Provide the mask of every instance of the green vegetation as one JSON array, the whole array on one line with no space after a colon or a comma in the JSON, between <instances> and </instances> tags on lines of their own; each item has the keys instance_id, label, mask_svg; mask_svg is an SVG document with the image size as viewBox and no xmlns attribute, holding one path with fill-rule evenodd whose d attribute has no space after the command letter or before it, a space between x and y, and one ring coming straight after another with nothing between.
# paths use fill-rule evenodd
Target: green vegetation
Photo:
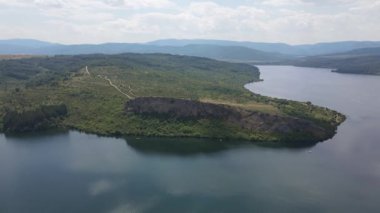
<instances>
[{"instance_id":1,"label":"green vegetation","mask_svg":"<svg viewBox=\"0 0 380 213\"><path fill-rule=\"evenodd\" d=\"M335 132L337 126L344 120L344 116L334 111L304 103L270 98L253 94L245 89L242 85L254 81L259 81L259 72L257 68L249 65L221 62L203 58L157 54L123 54L119 55L88 55L47 57L0 61L0 115L4 124L8 108L19 113L29 112L44 106L65 104L67 108L67 116L59 119L59 125L88 132L106 135L182 136L193 137L236 138L259 141L273 141L298 139L315 141L331 137ZM301 132L293 132L286 134L274 134L263 131L245 130L235 125L214 119L203 119L184 121L126 113L123 106L129 99L126 94L131 97L167 97L197 100L204 102L223 104L238 108L286 118L288 117L307 120L323 128L327 134L320 138L314 138Z\"/></svg>"},{"instance_id":2,"label":"green vegetation","mask_svg":"<svg viewBox=\"0 0 380 213\"><path fill-rule=\"evenodd\" d=\"M4 116L3 121L3 130L6 132L27 132L34 131L43 130L51 128L58 127L60 122L60 118L61 118L67 115L67 110L66 105L62 104L60 105L56 105L42 106L36 109L27 111L18 112L7 109Z\"/></svg>"},{"instance_id":3,"label":"green vegetation","mask_svg":"<svg viewBox=\"0 0 380 213\"><path fill-rule=\"evenodd\" d=\"M330 68L335 69L334 72L355 74L359 74L380 75L380 48L366 48L364 49L359 49L343 53L335 54L320 56L309 57L303 58L292 63L293 64L299 66Z\"/></svg>"}]
</instances>

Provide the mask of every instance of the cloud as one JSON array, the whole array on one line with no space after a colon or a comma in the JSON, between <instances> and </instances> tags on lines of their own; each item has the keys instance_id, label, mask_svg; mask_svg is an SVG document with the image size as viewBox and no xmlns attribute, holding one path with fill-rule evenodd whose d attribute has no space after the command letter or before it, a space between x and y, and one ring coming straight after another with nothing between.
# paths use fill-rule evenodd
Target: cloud
<instances>
[{"instance_id":1,"label":"cloud","mask_svg":"<svg viewBox=\"0 0 380 213\"><path fill-rule=\"evenodd\" d=\"M44 7L61 8L64 6L64 1L62 0L35 0L34 3L37 6L42 7L40 6Z\"/></svg>"},{"instance_id":2,"label":"cloud","mask_svg":"<svg viewBox=\"0 0 380 213\"><path fill-rule=\"evenodd\" d=\"M15 31L19 34L12 37L24 37L33 36L40 39L48 39L60 42L71 43L94 43L118 41L123 42L138 42L163 38L208 38L276 42L302 43L343 40L380 40L380 27L377 22L380 18L380 0L321 0L317 2L309 0L263 0L252 3L245 3L225 4L221 1L193 1L185 3L181 1L159 0L34 0L18 0L10 1L0 0L0 24L4 30L1 36L12 36ZM20 14L33 17L25 25L25 20L16 16Z\"/></svg>"},{"instance_id":3,"label":"cloud","mask_svg":"<svg viewBox=\"0 0 380 213\"><path fill-rule=\"evenodd\" d=\"M15 0L11 1L7 0L0 0L0 5L6 6L29 7L34 7L45 8L43 7L52 8L65 8L71 7L69 8L88 7L107 8L111 7L116 8L136 9L149 8L164 8L169 7L174 5L170 0Z\"/></svg>"},{"instance_id":4,"label":"cloud","mask_svg":"<svg viewBox=\"0 0 380 213\"><path fill-rule=\"evenodd\" d=\"M313 2L301 0L267 0L262 2L263 5L275 6L275 7L292 6L304 6L313 4Z\"/></svg>"},{"instance_id":5,"label":"cloud","mask_svg":"<svg viewBox=\"0 0 380 213\"><path fill-rule=\"evenodd\" d=\"M143 8L163 8L172 7L174 4L168 0L129 0L124 0L122 4L128 8L136 8L134 9Z\"/></svg>"}]
</instances>

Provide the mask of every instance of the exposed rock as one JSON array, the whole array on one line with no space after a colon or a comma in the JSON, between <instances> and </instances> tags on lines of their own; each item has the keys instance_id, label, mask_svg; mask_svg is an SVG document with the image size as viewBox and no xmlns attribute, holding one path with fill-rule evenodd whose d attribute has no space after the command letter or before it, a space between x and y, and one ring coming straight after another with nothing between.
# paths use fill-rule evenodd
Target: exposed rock
<instances>
[{"instance_id":1,"label":"exposed rock","mask_svg":"<svg viewBox=\"0 0 380 213\"><path fill-rule=\"evenodd\" d=\"M162 114L172 118L185 119L192 119L213 118L226 119L232 116L237 117L241 114L234 110L223 105L219 105L189 100L169 98L157 97L141 97L129 101L126 105L126 111L133 112L139 114L148 114L153 115Z\"/></svg>"},{"instance_id":2,"label":"exposed rock","mask_svg":"<svg viewBox=\"0 0 380 213\"><path fill-rule=\"evenodd\" d=\"M312 135L319 138L326 135L325 130L322 128L309 121L292 117L280 116L255 111L251 111L226 105L215 104L189 100L159 97L140 97L127 102L125 106L125 110L132 113L151 116L157 116L178 119L218 119L238 126L245 129L255 132L260 132L280 134L305 134Z\"/></svg>"}]
</instances>

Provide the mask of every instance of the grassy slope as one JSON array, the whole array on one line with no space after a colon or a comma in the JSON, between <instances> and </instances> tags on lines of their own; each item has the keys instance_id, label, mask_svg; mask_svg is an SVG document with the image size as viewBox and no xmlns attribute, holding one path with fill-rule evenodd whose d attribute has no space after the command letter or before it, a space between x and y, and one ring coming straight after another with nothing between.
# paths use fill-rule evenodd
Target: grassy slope
<instances>
[{"instance_id":1,"label":"grassy slope","mask_svg":"<svg viewBox=\"0 0 380 213\"><path fill-rule=\"evenodd\" d=\"M106 76L125 93L137 96L159 96L196 99L207 102L221 103L283 116L295 116L312 120L329 130L334 131L337 124L343 121L343 117L334 111L302 103L269 98L257 95L253 95L242 86L246 83L259 80L259 74L257 68L248 65L232 64L200 58L151 54L147 55L129 54L111 56L93 55L72 57L68 56L45 59L31 59L20 61L29 64L33 64L33 76L22 73L25 77L20 80L6 74L6 70L0 69L4 79L0 85L4 87L0 93L0 104L21 110L32 108L42 104L52 104L65 103L69 110L69 117L64 120L64 124L70 127L90 132L108 135L118 134L176 136L228 137L258 140L279 140L282 136L248 132L235 127L215 121L205 120L181 122L173 120L161 120L153 118L144 118L134 115L125 115L123 107L128 98L112 87L104 78ZM3 82L16 82L16 84L7 84ZM16 92L15 87L20 87L20 91ZM89 74L84 69L88 66ZM0 113L4 112L2 107Z\"/></svg>"}]
</instances>

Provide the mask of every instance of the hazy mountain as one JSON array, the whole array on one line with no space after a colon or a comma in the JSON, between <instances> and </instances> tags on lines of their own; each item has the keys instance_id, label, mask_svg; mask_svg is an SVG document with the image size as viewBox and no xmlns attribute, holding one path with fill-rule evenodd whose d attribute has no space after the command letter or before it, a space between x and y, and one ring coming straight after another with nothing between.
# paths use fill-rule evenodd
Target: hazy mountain
<instances>
[{"instance_id":1,"label":"hazy mountain","mask_svg":"<svg viewBox=\"0 0 380 213\"><path fill-rule=\"evenodd\" d=\"M34 50L31 54L37 54L60 55L67 55L88 54L100 53L105 54L114 54L131 52L132 53L150 53L155 51L155 47L141 44L119 43L107 43L105 44L90 44L68 45L56 45L38 49Z\"/></svg>"},{"instance_id":2,"label":"hazy mountain","mask_svg":"<svg viewBox=\"0 0 380 213\"><path fill-rule=\"evenodd\" d=\"M181 46L201 44L213 45L226 46L239 46L256 49L258 50L270 52L276 52L284 54L291 54L296 55L297 53L292 46L284 43L275 43L253 42L236 41L220 40L214 40L192 39L165 39L163 40L158 40L146 43L147 44L151 45L166 46Z\"/></svg>"},{"instance_id":3,"label":"hazy mountain","mask_svg":"<svg viewBox=\"0 0 380 213\"><path fill-rule=\"evenodd\" d=\"M264 62L275 62L292 59L295 56L310 56L330 54L371 47L380 47L380 42L362 41L364 42L350 42L352 41L343 42L325 43L301 45L291 45L280 43L236 42L238 41L210 40L181 40L171 39L154 41L143 44L139 43L116 43L94 44L64 45L29 39L15 39L11 40L0 40L0 54L29 54L52 55L68 55L102 53L107 54L132 53L163 53L204 57L230 61L251 62L261 63Z\"/></svg>"},{"instance_id":4,"label":"hazy mountain","mask_svg":"<svg viewBox=\"0 0 380 213\"><path fill-rule=\"evenodd\" d=\"M38 49L52 47L57 45L59 44L55 44L47 42L31 39L9 39L7 40L0 40L0 54L34 54Z\"/></svg>"},{"instance_id":5,"label":"hazy mountain","mask_svg":"<svg viewBox=\"0 0 380 213\"><path fill-rule=\"evenodd\" d=\"M285 55L277 53L273 53L261 51L245 47L237 46L223 46L213 45L201 44L199 45L187 45L183 47L173 47L163 46L162 52L174 54L194 56L204 57L217 59L222 60L236 61L251 62L260 62L264 61L268 62L273 61L277 61L286 60L292 57Z\"/></svg>"},{"instance_id":6,"label":"hazy mountain","mask_svg":"<svg viewBox=\"0 0 380 213\"><path fill-rule=\"evenodd\" d=\"M54 43L53 43L42 41L31 39L10 39L6 40L0 40L0 45L13 45L25 47L32 48L40 48L55 45Z\"/></svg>"},{"instance_id":7,"label":"hazy mountain","mask_svg":"<svg viewBox=\"0 0 380 213\"><path fill-rule=\"evenodd\" d=\"M233 41L219 40L206 40L198 39L190 40L167 39L165 40L159 40L146 43L151 45L168 46L183 46L193 44L208 44L224 46L242 46L258 50L272 52L279 52L277 53L305 56L328 54L348 51L356 49L363 48L380 47L380 42L376 41L345 41L341 42L319 43L315 44L295 45L290 45L282 43L272 43L250 42Z\"/></svg>"},{"instance_id":8,"label":"hazy mountain","mask_svg":"<svg viewBox=\"0 0 380 213\"><path fill-rule=\"evenodd\" d=\"M292 58L283 54L266 52L240 46L226 46L202 44L200 45L172 46L153 45L132 43L108 43L95 45L91 44L71 45L65 45L40 42L32 40L27 40L31 42L20 41L18 44L14 39L12 42L4 41L2 45L0 41L0 54L28 54L51 55L65 55L88 54L98 53L107 54L132 53L163 53L204 57L222 60L245 62L269 62L285 60Z\"/></svg>"}]
</instances>

